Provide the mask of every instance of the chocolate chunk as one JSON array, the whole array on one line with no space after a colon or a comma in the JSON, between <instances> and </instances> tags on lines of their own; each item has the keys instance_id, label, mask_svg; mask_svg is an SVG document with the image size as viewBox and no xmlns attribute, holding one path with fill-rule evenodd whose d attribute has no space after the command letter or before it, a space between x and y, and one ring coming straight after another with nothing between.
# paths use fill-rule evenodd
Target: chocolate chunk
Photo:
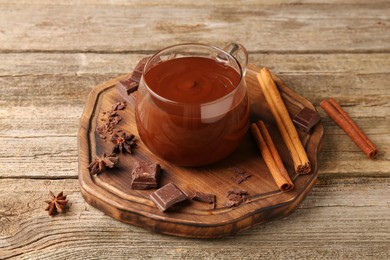
<instances>
[{"instance_id":1,"label":"chocolate chunk","mask_svg":"<svg viewBox=\"0 0 390 260\"><path fill-rule=\"evenodd\" d=\"M142 58L137 64L134 69L133 73L135 72L136 74L133 79L134 81L138 81L139 82L142 75L143 70L147 62L150 58L152 56L149 56Z\"/></svg>"},{"instance_id":2,"label":"chocolate chunk","mask_svg":"<svg viewBox=\"0 0 390 260\"><path fill-rule=\"evenodd\" d=\"M215 196L216 195L207 193L199 192L195 192L191 197L191 199L202 202L206 203L211 204L215 203Z\"/></svg>"},{"instance_id":3,"label":"chocolate chunk","mask_svg":"<svg viewBox=\"0 0 390 260\"><path fill-rule=\"evenodd\" d=\"M187 199L188 197L187 195L174 184L170 183L154 192L150 195L150 198L162 212L166 211L169 208L174 205Z\"/></svg>"},{"instance_id":4,"label":"chocolate chunk","mask_svg":"<svg viewBox=\"0 0 390 260\"><path fill-rule=\"evenodd\" d=\"M125 91L124 92L128 95L129 95L137 90L139 85L139 82L135 82L130 79L132 78L128 78L123 80L122 80L117 83L116 86L119 92Z\"/></svg>"},{"instance_id":5,"label":"chocolate chunk","mask_svg":"<svg viewBox=\"0 0 390 260\"><path fill-rule=\"evenodd\" d=\"M117 89L122 96L124 92L125 94L129 95L137 90L142 76L143 70L147 61L149 60L150 56L141 59L137 64L133 71L131 76L130 77L123 80L122 80L116 84Z\"/></svg>"},{"instance_id":6,"label":"chocolate chunk","mask_svg":"<svg viewBox=\"0 0 390 260\"><path fill-rule=\"evenodd\" d=\"M311 128L319 122L320 118L319 114L317 112L305 107L293 118L293 121L298 128L298 129L307 133L311 130Z\"/></svg>"},{"instance_id":7,"label":"chocolate chunk","mask_svg":"<svg viewBox=\"0 0 390 260\"><path fill-rule=\"evenodd\" d=\"M132 179L131 188L134 189L142 190L156 188L158 187L158 181L161 169L160 165L155 163L151 163L142 161L137 161L134 163L134 167L132 173Z\"/></svg>"}]
</instances>

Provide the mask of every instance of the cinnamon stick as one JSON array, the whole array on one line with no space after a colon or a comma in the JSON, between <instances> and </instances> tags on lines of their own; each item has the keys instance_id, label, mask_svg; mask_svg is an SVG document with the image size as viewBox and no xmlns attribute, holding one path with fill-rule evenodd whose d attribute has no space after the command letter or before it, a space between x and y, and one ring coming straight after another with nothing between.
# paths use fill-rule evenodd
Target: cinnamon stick
<instances>
[{"instance_id":1,"label":"cinnamon stick","mask_svg":"<svg viewBox=\"0 0 390 260\"><path fill-rule=\"evenodd\" d=\"M275 182L281 191L286 192L291 190L294 186L286 170L280 157L264 123L260 120L257 124L253 123L250 126L252 134L258 146L264 160Z\"/></svg>"},{"instance_id":2,"label":"cinnamon stick","mask_svg":"<svg viewBox=\"0 0 390 260\"><path fill-rule=\"evenodd\" d=\"M367 157L374 160L378 153L378 149L357 125L341 106L333 99L329 99L329 101L323 100L320 104L321 107L336 124L340 126L343 130L361 150L365 153Z\"/></svg>"},{"instance_id":3,"label":"cinnamon stick","mask_svg":"<svg viewBox=\"0 0 390 260\"><path fill-rule=\"evenodd\" d=\"M278 89L273 79L271 74L267 68L262 68L257 76L259 82L266 100L275 120L282 137L289 151L291 156L294 163L294 168L297 173L305 174L310 173L311 169L310 162L308 158L305 150L300 140L297 132L293 124L287 109L282 99Z\"/></svg>"}]
</instances>

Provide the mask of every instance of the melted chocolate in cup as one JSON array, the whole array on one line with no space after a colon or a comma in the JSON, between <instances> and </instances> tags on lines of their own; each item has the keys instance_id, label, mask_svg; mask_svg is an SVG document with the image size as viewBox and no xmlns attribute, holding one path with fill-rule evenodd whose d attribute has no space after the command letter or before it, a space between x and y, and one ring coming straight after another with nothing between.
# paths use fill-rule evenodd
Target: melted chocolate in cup
<instances>
[{"instance_id":1,"label":"melted chocolate in cup","mask_svg":"<svg viewBox=\"0 0 390 260\"><path fill-rule=\"evenodd\" d=\"M239 145L249 126L249 105L245 86L240 87L241 81L240 73L230 66L212 59L203 57L184 57L165 61L154 66L145 73L143 83L149 87L151 94L147 95L147 88L141 88L137 94L136 118L138 130L142 140L153 153L169 161L182 166L197 166L210 164L227 156Z\"/></svg>"}]
</instances>

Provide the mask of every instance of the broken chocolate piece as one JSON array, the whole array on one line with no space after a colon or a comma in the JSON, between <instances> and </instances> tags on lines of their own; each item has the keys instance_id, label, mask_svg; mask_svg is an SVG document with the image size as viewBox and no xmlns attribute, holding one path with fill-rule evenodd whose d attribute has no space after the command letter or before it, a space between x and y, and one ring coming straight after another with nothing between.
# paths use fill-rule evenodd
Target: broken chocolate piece
<instances>
[{"instance_id":1,"label":"broken chocolate piece","mask_svg":"<svg viewBox=\"0 0 390 260\"><path fill-rule=\"evenodd\" d=\"M131 188L134 189L142 190L156 188L158 187L158 180L160 175L161 167L159 164L142 161L137 161L134 163L134 167L132 173L132 179Z\"/></svg>"},{"instance_id":2,"label":"broken chocolate piece","mask_svg":"<svg viewBox=\"0 0 390 260\"><path fill-rule=\"evenodd\" d=\"M307 133L311 130L311 128L319 122L320 118L319 114L317 112L305 107L296 115L293 119L294 124L296 125L298 129Z\"/></svg>"},{"instance_id":3,"label":"broken chocolate piece","mask_svg":"<svg viewBox=\"0 0 390 260\"><path fill-rule=\"evenodd\" d=\"M126 78L126 79L119 81L116 85L118 91L121 92L123 91L124 92L128 95L129 95L137 90L139 85L139 82L136 82L134 81L130 78Z\"/></svg>"},{"instance_id":4,"label":"broken chocolate piece","mask_svg":"<svg viewBox=\"0 0 390 260\"><path fill-rule=\"evenodd\" d=\"M142 76L143 70L147 61L149 60L150 56L141 59L137 64L133 71L131 76L130 77L123 80L122 80L116 84L117 90L118 90L120 94L125 93L129 95L137 90Z\"/></svg>"},{"instance_id":5,"label":"broken chocolate piece","mask_svg":"<svg viewBox=\"0 0 390 260\"><path fill-rule=\"evenodd\" d=\"M138 63L134 69L132 73L132 75L130 79L132 82L136 82L139 83L141 79L144 67L146 63L150 57L146 57L142 59L138 62Z\"/></svg>"},{"instance_id":6,"label":"broken chocolate piece","mask_svg":"<svg viewBox=\"0 0 390 260\"><path fill-rule=\"evenodd\" d=\"M150 195L150 198L162 212L166 211L167 209L176 204L180 202L185 201L188 197L187 195L174 184L170 183L154 192Z\"/></svg>"},{"instance_id":7,"label":"broken chocolate piece","mask_svg":"<svg viewBox=\"0 0 390 260\"><path fill-rule=\"evenodd\" d=\"M210 204L214 204L215 202L215 196L216 195L207 193L199 192L195 192L191 197L192 200L194 200Z\"/></svg>"}]
</instances>

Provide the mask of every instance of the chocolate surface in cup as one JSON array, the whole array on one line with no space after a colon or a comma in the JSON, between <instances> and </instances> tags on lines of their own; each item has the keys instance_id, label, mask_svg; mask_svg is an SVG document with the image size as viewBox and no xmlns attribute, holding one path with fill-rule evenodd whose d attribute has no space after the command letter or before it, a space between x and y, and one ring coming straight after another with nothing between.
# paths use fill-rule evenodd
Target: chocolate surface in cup
<instances>
[{"instance_id":1,"label":"chocolate surface in cup","mask_svg":"<svg viewBox=\"0 0 390 260\"><path fill-rule=\"evenodd\" d=\"M222 97L233 91L240 81L240 74L233 68L222 63L209 58L199 57L184 57L165 61L150 69L145 75L145 83L158 95L172 101L195 105L210 102Z\"/></svg>"},{"instance_id":2,"label":"chocolate surface in cup","mask_svg":"<svg viewBox=\"0 0 390 260\"><path fill-rule=\"evenodd\" d=\"M141 88L137 94L136 118L139 134L142 140L153 153L175 164L185 166L197 166L210 164L225 157L233 151L238 145L248 128L249 122L249 105L245 87L240 88L241 76L235 69L216 60L202 57L185 57L165 61L156 65L146 72L143 83L149 87L155 94L148 94L146 88Z\"/></svg>"}]
</instances>

